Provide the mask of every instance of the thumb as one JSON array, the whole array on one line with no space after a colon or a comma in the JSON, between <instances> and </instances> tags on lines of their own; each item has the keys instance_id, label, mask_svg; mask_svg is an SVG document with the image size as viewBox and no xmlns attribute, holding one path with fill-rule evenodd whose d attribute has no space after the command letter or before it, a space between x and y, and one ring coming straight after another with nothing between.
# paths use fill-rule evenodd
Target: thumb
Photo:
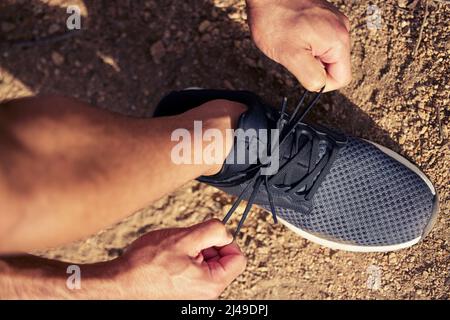
<instances>
[{"instance_id":1,"label":"thumb","mask_svg":"<svg viewBox=\"0 0 450 320\"><path fill-rule=\"evenodd\" d=\"M237 276L243 272L246 266L246 259L236 243L235 242L223 247L218 250L218 259L211 259L206 262L210 271L210 275L211 275L213 279L224 282L227 285L233 281Z\"/></svg>"},{"instance_id":2,"label":"thumb","mask_svg":"<svg viewBox=\"0 0 450 320\"><path fill-rule=\"evenodd\" d=\"M229 244L233 241L233 237L227 230L225 226L221 221L216 219L212 219L193 226L187 228L187 235L183 237L180 241L184 248L186 248L188 255L192 257L197 257L200 252L205 249L212 247L220 247L225 246Z\"/></svg>"},{"instance_id":3,"label":"thumb","mask_svg":"<svg viewBox=\"0 0 450 320\"><path fill-rule=\"evenodd\" d=\"M321 62L317 58L312 55L310 51L303 49L292 55L286 55L286 61L283 61L283 65L299 80L303 87L309 91L315 92L319 91L326 85L327 73L325 68Z\"/></svg>"}]
</instances>

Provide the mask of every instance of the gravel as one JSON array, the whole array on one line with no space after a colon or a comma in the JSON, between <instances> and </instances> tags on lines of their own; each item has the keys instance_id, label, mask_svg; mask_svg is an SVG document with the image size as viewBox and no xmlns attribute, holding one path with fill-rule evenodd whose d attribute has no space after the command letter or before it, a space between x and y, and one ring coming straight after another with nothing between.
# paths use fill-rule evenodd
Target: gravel
<instances>
[{"instance_id":1,"label":"gravel","mask_svg":"<svg viewBox=\"0 0 450 320\"><path fill-rule=\"evenodd\" d=\"M299 237L280 225L273 225L269 214L253 209L238 240L248 258L248 268L221 296L225 299L273 298L277 299L448 299L450 292L450 256L449 185L450 177L449 122L450 82L449 69L450 43L450 6L429 0L430 13L424 25L423 37L416 55L413 56L424 14L422 0L412 7L409 1L379 1L382 14L381 29L369 30L366 26L367 1L331 1L350 17L352 25L352 60L354 79L349 86L338 92L327 94L308 120L336 127L347 133L370 139L393 149L415 162L434 182L441 199L441 213L435 227L426 240L412 248L393 253L355 254L323 248ZM86 1L81 34L66 40L23 48L4 44L13 41L35 39L64 29L66 14L63 6L82 2L57 0L28 3L10 0L0 4L0 100L42 93L70 94L98 106L126 114L149 116L163 93L173 89L196 86L222 88L248 89L258 92L268 101L277 105L285 95L293 102L300 95L301 89L294 78L283 68L263 56L252 44L246 22L244 1L224 0L115 1L105 8L93 1ZM211 217L221 217L233 199L210 187L190 181L183 187L118 224L85 240L41 253L46 256L76 262L91 262L111 259L122 253L125 246L142 234L162 227L190 225ZM379 272L381 282L379 288L373 283L373 270Z\"/></svg>"}]
</instances>

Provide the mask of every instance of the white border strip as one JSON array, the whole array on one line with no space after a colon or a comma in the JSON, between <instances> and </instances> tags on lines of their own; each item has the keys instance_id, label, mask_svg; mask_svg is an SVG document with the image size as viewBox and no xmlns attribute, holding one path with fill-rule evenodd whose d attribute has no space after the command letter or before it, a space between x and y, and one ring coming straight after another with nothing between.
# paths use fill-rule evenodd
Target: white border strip
<instances>
[{"instance_id":1,"label":"white border strip","mask_svg":"<svg viewBox=\"0 0 450 320\"><path fill-rule=\"evenodd\" d=\"M336 242L324 239L314 235L296 227L279 217L278 216L278 220L291 230L304 238L313 242L317 244L337 250L342 250L354 252L385 252L398 250L403 249L409 247L418 243L422 237L420 236L410 241L403 243L394 245L382 246L364 246L354 245Z\"/></svg>"}]
</instances>

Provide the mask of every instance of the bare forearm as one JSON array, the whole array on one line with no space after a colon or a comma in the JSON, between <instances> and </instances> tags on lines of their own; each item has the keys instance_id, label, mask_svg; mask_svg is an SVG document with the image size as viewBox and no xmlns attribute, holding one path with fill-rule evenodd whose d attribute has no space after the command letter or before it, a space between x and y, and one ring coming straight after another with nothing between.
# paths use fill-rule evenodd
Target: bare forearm
<instances>
[{"instance_id":1,"label":"bare forearm","mask_svg":"<svg viewBox=\"0 0 450 320\"><path fill-rule=\"evenodd\" d=\"M210 220L190 227L155 230L134 241L121 256L113 260L101 263L76 265L27 255L0 257L0 299L203 299L214 299L245 269L246 259L220 220Z\"/></svg>"},{"instance_id":2,"label":"bare forearm","mask_svg":"<svg viewBox=\"0 0 450 320\"><path fill-rule=\"evenodd\" d=\"M0 107L0 213L4 222L0 228L0 252L17 252L57 245L86 236L117 221L162 195L150 182L156 170L152 165L152 159L167 156L170 152L154 153L161 140L170 138L164 132L163 123L152 124L152 119L134 119L93 108L75 100L59 97L39 97L23 100L19 100ZM171 181L172 177L167 176L165 180Z\"/></svg>"},{"instance_id":3,"label":"bare forearm","mask_svg":"<svg viewBox=\"0 0 450 320\"><path fill-rule=\"evenodd\" d=\"M0 258L0 299L96 299L119 298L122 294L120 285L116 282L119 272L119 263L116 261L94 264L74 265L62 262L50 260L29 255L21 255L23 256L6 257Z\"/></svg>"},{"instance_id":4,"label":"bare forearm","mask_svg":"<svg viewBox=\"0 0 450 320\"><path fill-rule=\"evenodd\" d=\"M59 97L38 97L14 102L0 106L0 219L0 253L22 252L61 244L87 236L122 219L133 212L211 169L211 167L196 165L177 165L170 160L171 150L175 142L170 141L171 132L178 128L191 128L194 120L206 116L192 112L188 115L155 119L137 119L114 114L71 99ZM220 119L224 126L230 126L230 116L216 108L212 117Z\"/></svg>"}]
</instances>

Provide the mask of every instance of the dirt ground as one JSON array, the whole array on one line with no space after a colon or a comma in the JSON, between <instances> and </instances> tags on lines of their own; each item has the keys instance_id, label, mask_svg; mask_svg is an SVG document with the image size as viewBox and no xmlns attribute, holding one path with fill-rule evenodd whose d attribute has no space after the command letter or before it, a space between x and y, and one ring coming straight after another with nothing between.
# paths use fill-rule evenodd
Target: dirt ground
<instances>
[{"instance_id":1,"label":"dirt ground","mask_svg":"<svg viewBox=\"0 0 450 320\"><path fill-rule=\"evenodd\" d=\"M450 299L450 194L448 186L450 179L449 121L450 83L449 66L450 44L450 5L438 0L422 0L408 7L408 1L372 1L332 0L349 17L352 25L352 57L354 80L349 86L339 92L327 94L308 119L336 127L344 132L369 139L389 147L407 157L421 167L434 183L440 195L441 214L433 231L426 240L412 248L391 253L356 254L326 249L301 238L280 225L273 225L270 215L255 209L248 218L238 241L248 257L248 268L220 297L226 299ZM286 70L265 58L252 44L247 26L244 1L230 0L93 1L44 1L0 0L0 100L42 93L59 93L77 97L98 106L129 115L150 116L155 105L164 92L191 86L246 89L260 93L266 100L278 105L284 95L295 101L302 89ZM211 187L195 182L190 183L152 205L132 215L126 220L83 241L44 252L46 256L74 262L92 262L111 259L121 254L126 245L148 231L164 227L190 225L211 217L222 217L234 199ZM65 33L66 7L70 4L78 4L82 9L82 30L72 36L60 39L60 35ZM378 30L370 30L366 24L367 8L371 2L381 8L381 24ZM378 270L381 280L380 288L366 286L373 270Z\"/></svg>"}]
</instances>

